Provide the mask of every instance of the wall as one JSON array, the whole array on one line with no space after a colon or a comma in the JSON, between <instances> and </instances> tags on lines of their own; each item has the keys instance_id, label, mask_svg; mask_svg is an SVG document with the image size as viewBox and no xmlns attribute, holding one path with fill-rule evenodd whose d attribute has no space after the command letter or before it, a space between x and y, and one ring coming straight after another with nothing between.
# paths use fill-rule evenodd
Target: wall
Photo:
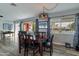
<instances>
[{"instance_id":1,"label":"wall","mask_svg":"<svg viewBox=\"0 0 79 59\"><path fill-rule=\"evenodd\" d=\"M74 33L58 33L60 34L56 33L54 35L54 44L65 45L65 41L66 42L70 43L73 48L73 45Z\"/></svg>"}]
</instances>

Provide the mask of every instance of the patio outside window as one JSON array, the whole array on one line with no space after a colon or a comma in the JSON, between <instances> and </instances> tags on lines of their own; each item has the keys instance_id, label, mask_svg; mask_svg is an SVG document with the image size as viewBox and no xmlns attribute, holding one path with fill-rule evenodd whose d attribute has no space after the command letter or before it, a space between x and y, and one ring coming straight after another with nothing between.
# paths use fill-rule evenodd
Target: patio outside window
<instances>
[{"instance_id":1,"label":"patio outside window","mask_svg":"<svg viewBox=\"0 0 79 59\"><path fill-rule=\"evenodd\" d=\"M75 16L66 16L64 17L52 18L51 28L52 32L57 33L68 33L66 34L70 33L74 33L75 29Z\"/></svg>"}]
</instances>

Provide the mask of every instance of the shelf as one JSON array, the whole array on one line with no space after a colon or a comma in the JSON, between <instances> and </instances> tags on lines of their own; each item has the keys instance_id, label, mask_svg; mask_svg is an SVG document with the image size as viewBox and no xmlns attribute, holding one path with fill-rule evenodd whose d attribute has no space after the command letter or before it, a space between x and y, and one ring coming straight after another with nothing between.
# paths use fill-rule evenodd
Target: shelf
<instances>
[{"instance_id":1,"label":"shelf","mask_svg":"<svg viewBox=\"0 0 79 59\"><path fill-rule=\"evenodd\" d=\"M46 32L47 34L47 31L38 31L41 32Z\"/></svg>"},{"instance_id":2,"label":"shelf","mask_svg":"<svg viewBox=\"0 0 79 59\"><path fill-rule=\"evenodd\" d=\"M47 28L38 28L41 29L49 29Z\"/></svg>"},{"instance_id":3,"label":"shelf","mask_svg":"<svg viewBox=\"0 0 79 59\"><path fill-rule=\"evenodd\" d=\"M40 22L48 22L48 20L46 21L37 21Z\"/></svg>"}]
</instances>

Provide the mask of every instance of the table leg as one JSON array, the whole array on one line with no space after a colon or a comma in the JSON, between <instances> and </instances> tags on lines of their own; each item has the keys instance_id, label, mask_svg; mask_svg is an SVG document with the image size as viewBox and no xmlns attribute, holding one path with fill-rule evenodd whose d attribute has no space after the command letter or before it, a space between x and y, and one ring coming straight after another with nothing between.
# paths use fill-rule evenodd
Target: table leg
<instances>
[{"instance_id":1,"label":"table leg","mask_svg":"<svg viewBox=\"0 0 79 59\"><path fill-rule=\"evenodd\" d=\"M40 42L40 55L43 56L43 49L42 42Z\"/></svg>"}]
</instances>

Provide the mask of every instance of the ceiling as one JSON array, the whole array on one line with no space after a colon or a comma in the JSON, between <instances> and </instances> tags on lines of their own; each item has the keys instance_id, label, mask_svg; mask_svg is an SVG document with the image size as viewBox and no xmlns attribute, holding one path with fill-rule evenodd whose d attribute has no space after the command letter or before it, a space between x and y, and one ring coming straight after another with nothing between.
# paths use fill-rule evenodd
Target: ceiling
<instances>
[{"instance_id":1,"label":"ceiling","mask_svg":"<svg viewBox=\"0 0 79 59\"><path fill-rule=\"evenodd\" d=\"M45 10L45 12L48 12L48 13L55 13L55 12L60 12L65 10L74 9L74 8L79 8L79 4L78 3L60 3L60 4L56 4L56 3L47 3L46 5L45 3L15 3L16 4L16 6L11 5L10 3L0 3L0 15L4 16L2 18L0 17L0 19L2 19L2 20L19 20L19 19L25 19L26 18L37 16L39 13L43 12L43 7L45 7L50 10ZM53 7L54 9L52 9ZM56 6L56 7L55 7ZM55 8L54 7L55 7Z\"/></svg>"}]
</instances>

